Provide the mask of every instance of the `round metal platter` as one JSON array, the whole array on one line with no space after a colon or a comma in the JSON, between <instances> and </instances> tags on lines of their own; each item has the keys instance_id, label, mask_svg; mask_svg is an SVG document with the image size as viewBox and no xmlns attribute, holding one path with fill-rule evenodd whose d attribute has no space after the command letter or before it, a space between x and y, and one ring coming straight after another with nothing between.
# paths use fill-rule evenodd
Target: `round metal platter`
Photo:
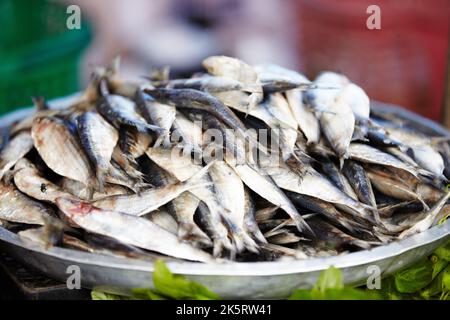
<instances>
[{"instance_id":1,"label":"round metal platter","mask_svg":"<svg viewBox=\"0 0 450 320\"><path fill-rule=\"evenodd\" d=\"M450 238L450 219L444 223L406 239L371 249L332 257L273 262L225 263L206 264L183 261L166 262L171 271L203 284L224 298L270 299L287 297L294 289L311 287L315 282L320 272L332 265L342 270L345 283L353 285L364 284L373 269L369 266L377 266L383 277L410 265L427 255ZM65 282L70 275L66 272L69 266L79 266L81 273L81 285L85 288L95 288L114 293L125 293L133 288L153 287L152 275L154 266L151 261L123 258L83 252L56 247L45 249L31 242L24 242L14 233L0 227L0 249L27 265L36 269L51 277ZM373 102L372 108L381 113L390 113L405 120L419 131L436 136L450 136L450 132L434 122L400 108L394 106ZM0 126L5 126L31 112L31 109L23 109L0 118ZM73 96L67 98L54 100L52 104L63 108L72 101Z\"/></svg>"}]
</instances>

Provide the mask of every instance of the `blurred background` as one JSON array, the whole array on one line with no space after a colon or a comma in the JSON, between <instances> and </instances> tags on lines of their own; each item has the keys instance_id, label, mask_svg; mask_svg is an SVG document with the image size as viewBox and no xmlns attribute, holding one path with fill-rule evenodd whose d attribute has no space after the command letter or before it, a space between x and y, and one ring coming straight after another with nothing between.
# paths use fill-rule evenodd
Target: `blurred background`
<instances>
[{"instance_id":1,"label":"blurred background","mask_svg":"<svg viewBox=\"0 0 450 320\"><path fill-rule=\"evenodd\" d=\"M214 54L223 54L237 57L251 64L269 62L300 71L312 80L322 70L340 71L365 89L371 98L403 106L435 120L443 120L445 93L449 89L446 80L448 57L450 10L450 0L339 0L91 0L53 1L45 0L0 0L0 113L30 104L30 95L40 95L50 98L67 95L84 87L94 66L105 65L120 53L124 78L132 79L148 74L153 67L171 66L171 76L186 76L200 69L203 57ZM366 26L367 6L377 4L381 10L381 30L369 30ZM74 4L81 8L81 29L68 29L66 24L68 16L67 7Z\"/></svg>"}]
</instances>

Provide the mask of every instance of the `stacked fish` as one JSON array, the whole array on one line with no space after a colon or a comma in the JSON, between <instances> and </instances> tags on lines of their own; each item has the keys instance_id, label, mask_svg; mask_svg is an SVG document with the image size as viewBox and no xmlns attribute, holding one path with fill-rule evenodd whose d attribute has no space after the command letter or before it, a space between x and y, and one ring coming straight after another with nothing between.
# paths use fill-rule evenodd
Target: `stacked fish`
<instances>
[{"instance_id":1,"label":"stacked fish","mask_svg":"<svg viewBox=\"0 0 450 320\"><path fill-rule=\"evenodd\" d=\"M0 156L0 224L18 233L23 240L46 246L52 245L92 252L146 259L163 258L207 262L231 260L238 261L256 261L305 258L335 255L377 246L421 232L437 224L450 214L449 193L444 189L450 174L450 149L447 138L426 136L411 129L408 125L392 115L371 113L369 99L363 90L342 74L323 72L312 82L299 73L274 65L251 66L239 60L223 56L213 56L204 60L203 65L207 72L195 74L190 79L170 79L167 72L155 72L140 82L123 81L118 72L118 64L96 70L88 87L69 108L52 109L41 99L35 99L36 112L7 128Z\"/></svg>"}]
</instances>

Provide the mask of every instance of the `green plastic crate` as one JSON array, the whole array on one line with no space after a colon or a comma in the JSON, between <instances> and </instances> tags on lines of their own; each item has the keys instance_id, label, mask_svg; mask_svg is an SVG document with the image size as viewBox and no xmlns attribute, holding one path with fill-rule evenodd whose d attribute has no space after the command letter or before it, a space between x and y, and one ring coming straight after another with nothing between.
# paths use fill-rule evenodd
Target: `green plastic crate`
<instances>
[{"instance_id":1,"label":"green plastic crate","mask_svg":"<svg viewBox=\"0 0 450 320\"><path fill-rule=\"evenodd\" d=\"M41 0L0 0L0 20L2 24L0 31L0 113L4 113L26 105L30 105L30 96L44 96L48 99L69 94L79 90L78 65L83 50L88 44L92 35L89 27L84 21L80 30L69 30L66 26L67 13L66 6L49 1Z\"/></svg>"}]
</instances>

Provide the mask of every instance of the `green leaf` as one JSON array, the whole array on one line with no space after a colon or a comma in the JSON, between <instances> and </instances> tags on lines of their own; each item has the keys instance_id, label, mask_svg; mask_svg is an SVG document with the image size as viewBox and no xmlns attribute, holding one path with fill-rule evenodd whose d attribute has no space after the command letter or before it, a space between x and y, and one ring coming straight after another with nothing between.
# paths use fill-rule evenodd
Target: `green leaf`
<instances>
[{"instance_id":1,"label":"green leaf","mask_svg":"<svg viewBox=\"0 0 450 320\"><path fill-rule=\"evenodd\" d=\"M435 250L434 255L435 255L441 259L445 260L449 262L450 262L450 242L447 243L447 244L440 247Z\"/></svg>"},{"instance_id":2,"label":"green leaf","mask_svg":"<svg viewBox=\"0 0 450 320\"><path fill-rule=\"evenodd\" d=\"M444 284L443 282L445 274L449 274L450 270L450 265L448 265L444 270L440 272L426 288L421 291L421 294L422 298L427 299L432 299L440 296L445 290Z\"/></svg>"},{"instance_id":3,"label":"green leaf","mask_svg":"<svg viewBox=\"0 0 450 320\"><path fill-rule=\"evenodd\" d=\"M112 294L107 293L99 291L94 290L92 291L91 292L91 299L94 300L127 300L128 298L123 296Z\"/></svg>"},{"instance_id":4,"label":"green leaf","mask_svg":"<svg viewBox=\"0 0 450 320\"><path fill-rule=\"evenodd\" d=\"M431 260L433 263L433 273L431 277L434 279L439 273L440 272L445 269L446 266L447 268L448 262L448 261L443 259L439 259L438 256L434 255L431 256Z\"/></svg>"},{"instance_id":5,"label":"green leaf","mask_svg":"<svg viewBox=\"0 0 450 320\"><path fill-rule=\"evenodd\" d=\"M163 296L174 299L189 299L204 300L221 299L218 295L212 292L204 286L198 283L191 281L180 275L172 274L163 261L157 260L155 263L155 268L153 276L153 281L157 293Z\"/></svg>"},{"instance_id":6,"label":"green leaf","mask_svg":"<svg viewBox=\"0 0 450 320\"><path fill-rule=\"evenodd\" d=\"M340 270L334 267L330 267L330 268L321 272L317 281L313 288L310 290L295 290L288 299L291 300L367 300L378 299L381 297L375 292L370 292L365 290L350 288L345 288L344 286L342 274Z\"/></svg>"},{"instance_id":7,"label":"green leaf","mask_svg":"<svg viewBox=\"0 0 450 320\"><path fill-rule=\"evenodd\" d=\"M431 261L426 258L418 263L411 267L407 269L403 270L399 272L395 275L395 285L397 290L401 293L414 293L425 287L432 282L433 269L433 265Z\"/></svg>"},{"instance_id":8,"label":"green leaf","mask_svg":"<svg viewBox=\"0 0 450 320\"><path fill-rule=\"evenodd\" d=\"M137 288L132 290L133 295L132 298L138 300L166 300L164 297L154 292L153 290L144 288Z\"/></svg>"},{"instance_id":9,"label":"green leaf","mask_svg":"<svg viewBox=\"0 0 450 320\"><path fill-rule=\"evenodd\" d=\"M311 290L301 289L303 290L298 290L294 291L288 299L289 300L313 300Z\"/></svg>"},{"instance_id":10,"label":"green leaf","mask_svg":"<svg viewBox=\"0 0 450 320\"><path fill-rule=\"evenodd\" d=\"M317 281L314 287L313 286L313 290L317 290L321 292L323 292L327 289L340 289L344 288L343 278L342 275L341 271L337 268L336 268L332 266L328 268L328 269L321 272Z\"/></svg>"}]
</instances>

